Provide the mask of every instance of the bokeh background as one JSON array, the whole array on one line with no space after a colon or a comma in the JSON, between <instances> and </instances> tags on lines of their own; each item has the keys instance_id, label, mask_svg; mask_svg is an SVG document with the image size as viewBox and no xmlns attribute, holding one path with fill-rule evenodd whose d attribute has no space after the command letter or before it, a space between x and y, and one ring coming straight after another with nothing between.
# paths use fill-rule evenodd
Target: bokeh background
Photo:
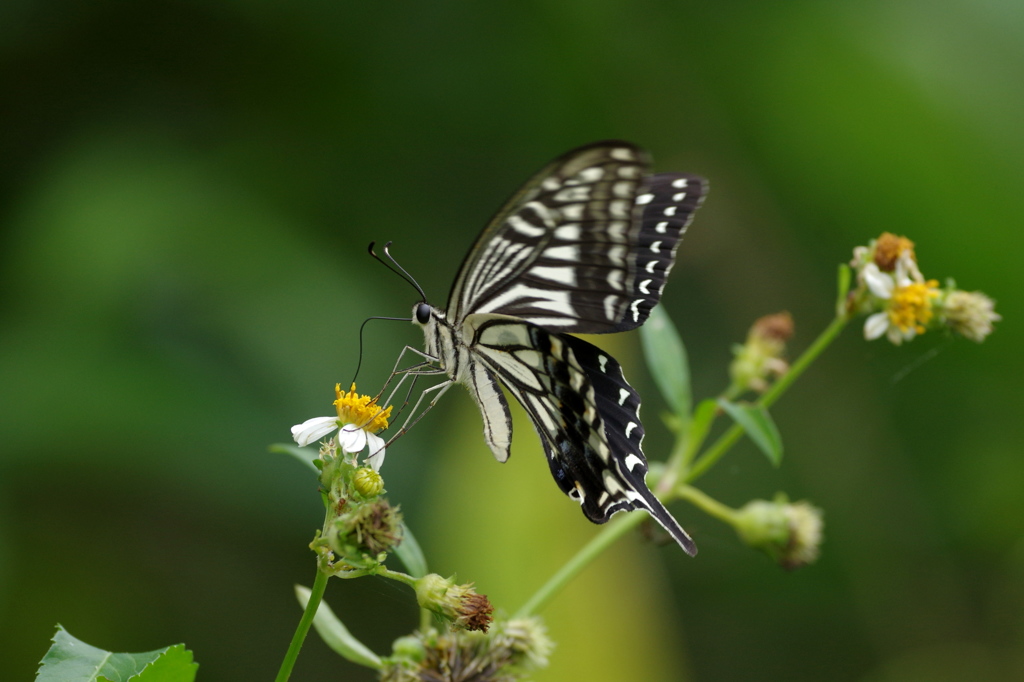
<instances>
[{"instance_id":1,"label":"bokeh background","mask_svg":"<svg viewBox=\"0 0 1024 682\"><path fill-rule=\"evenodd\" d=\"M788 308L798 323L794 351L804 349L831 316L837 262L885 229L914 238L924 273L992 294L1006 320L984 345L929 335L901 348L865 342L852 327L774 410L787 449L781 470L744 442L703 481L705 490L733 506L782 491L826 509L826 539L819 563L790 574L736 541L730 529L679 502L672 509L701 545L698 558L631 537L594 565L544 612L559 650L539 680L1024 680L1024 484L1021 293L1024 288L1024 4L1007 0L822 2L581 0L562 2L89 2L10 0L0 4L0 643L8 679L30 679L57 623L98 647L135 652L184 641L200 661L200 680L271 679L299 616L291 585L311 583L315 564L306 546L322 517L315 483L299 463L266 450L296 422L330 412L333 385L353 376L359 323L369 315L407 315L416 294L365 255L369 240L395 240L394 253L440 304L466 248L504 198L547 160L575 146L603 138L627 138L651 149L658 169L702 173L711 180L711 195L686 238L664 302L688 345L698 397L722 390L730 349L757 316ZM457 391L390 450L383 474L437 571L474 582L499 605L511 611L596 531L551 483L538 443L520 416L513 460L498 466L483 444L470 400ZM330 585L326 599L357 635L380 653L417 624L409 592L383 580ZM636 333L606 339L645 398L648 457L662 459L669 442L657 416L664 406L640 357ZM422 342L413 326L379 321L369 326L360 387L379 386L402 345ZM370 680L373 675L338 658L312 636L298 664L294 680Z\"/></svg>"}]
</instances>

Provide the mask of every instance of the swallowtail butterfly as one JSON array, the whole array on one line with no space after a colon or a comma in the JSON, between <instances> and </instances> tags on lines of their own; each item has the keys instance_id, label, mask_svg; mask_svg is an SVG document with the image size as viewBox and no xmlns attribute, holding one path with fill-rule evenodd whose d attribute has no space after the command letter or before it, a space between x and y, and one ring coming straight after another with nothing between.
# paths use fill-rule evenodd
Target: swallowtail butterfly
<instances>
[{"instance_id":1,"label":"swallowtail butterfly","mask_svg":"<svg viewBox=\"0 0 1024 682\"><path fill-rule=\"evenodd\" d=\"M641 447L644 431L639 418L640 395L625 381L619 364L607 353L573 335L626 331L641 326L659 299L674 260L678 242L706 193L706 182L700 177L677 173L648 174L648 154L628 142L605 141L578 148L551 162L515 194L477 238L456 276L445 311L422 301L413 308L413 321L424 329L426 358L433 372L447 374L431 404L453 383L464 384L482 412L486 442L499 462L509 458L512 426L508 405L499 384L519 401L531 418L543 444L554 479L563 492L580 503L585 516L595 523L605 523L618 510L646 509L691 556L697 552L694 542L646 486L647 463Z\"/></svg>"}]
</instances>

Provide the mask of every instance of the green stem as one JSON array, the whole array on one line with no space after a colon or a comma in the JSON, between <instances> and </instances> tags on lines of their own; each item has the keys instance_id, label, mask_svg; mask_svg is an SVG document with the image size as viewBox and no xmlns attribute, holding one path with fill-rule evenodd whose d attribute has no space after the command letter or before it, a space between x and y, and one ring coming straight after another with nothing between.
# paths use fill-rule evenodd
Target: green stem
<instances>
[{"instance_id":1,"label":"green stem","mask_svg":"<svg viewBox=\"0 0 1024 682\"><path fill-rule=\"evenodd\" d=\"M717 518L731 525L735 525L735 519L737 512L733 509L712 498L697 488L685 484L679 486L676 491L679 498L689 501L700 509L712 516Z\"/></svg>"},{"instance_id":2,"label":"green stem","mask_svg":"<svg viewBox=\"0 0 1024 682\"><path fill-rule=\"evenodd\" d=\"M329 577L318 567L316 577L304 612L290 644L274 682L286 682L289 678L300 651L305 638L313 621L323 597Z\"/></svg>"},{"instance_id":3,"label":"green stem","mask_svg":"<svg viewBox=\"0 0 1024 682\"><path fill-rule=\"evenodd\" d=\"M835 339L849 321L848 316L842 315L836 317L803 354L791 365L790 369L771 386L756 403L760 406L766 408L770 407L808 367ZM708 471L743 435L743 428L734 423L696 462L686 477L686 482L692 482Z\"/></svg>"},{"instance_id":4,"label":"green stem","mask_svg":"<svg viewBox=\"0 0 1024 682\"><path fill-rule=\"evenodd\" d=\"M516 613L515 618L525 618L534 614L600 554L626 533L641 523L648 516L643 513L621 514L611 521L589 542L542 586Z\"/></svg>"}]
</instances>

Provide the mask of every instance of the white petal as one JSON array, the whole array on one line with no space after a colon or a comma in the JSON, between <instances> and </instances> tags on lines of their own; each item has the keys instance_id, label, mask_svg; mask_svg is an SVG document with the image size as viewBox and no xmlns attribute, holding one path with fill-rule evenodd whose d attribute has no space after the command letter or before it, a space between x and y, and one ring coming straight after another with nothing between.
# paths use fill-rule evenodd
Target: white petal
<instances>
[{"instance_id":1,"label":"white petal","mask_svg":"<svg viewBox=\"0 0 1024 682\"><path fill-rule=\"evenodd\" d=\"M338 436L338 444L341 449L348 453L357 453L361 451L365 448L367 440L367 433L357 426L353 424L346 424L340 430Z\"/></svg>"},{"instance_id":2,"label":"white petal","mask_svg":"<svg viewBox=\"0 0 1024 682\"><path fill-rule=\"evenodd\" d=\"M866 319L864 327L864 335L866 340L875 340L884 334L889 327L889 321L887 312L882 312L871 315Z\"/></svg>"},{"instance_id":3,"label":"white petal","mask_svg":"<svg viewBox=\"0 0 1024 682\"><path fill-rule=\"evenodd\" d=\"M386 441L375 434L367 433L366 435L369 453L365 461L378 473L385 458L385 449Z\"/></svg>"},{"instance_id":4,"label":"white petal","mask_svg":"<svg viewBox=\"0 0 1024 682\"><path fill-rule=\"evenodd\" d=\"M896 325L891 325L887 331L887 337L890 342L897 346L901 345L904 339L904 335Z\"/></svg>"},{"instance_id":5,"label":"white petal","mask_svg":"<svg viewBox=\"0 0 1024 682\"><path fill-rule=\"evenodd\" d=\"M863 272L864 280L871 292L878 298L887 299L891 298L892 293L894 286L894 281L891 275L881 271L876 264L872 262L865 266Z\"/></svg>"},{"instance_id":6,"label":"white petal","mask_svg":"<svg viewBox=\"0 0 1024 682\"><path fill-rule=\"evenodd\" d=\"M291 427L291 431L293 438L298 445L304 446L316 441L335 430L338 426L338 422L337 417L317 417L307 420L301 424Z\"/></svg>"}]
</instances>

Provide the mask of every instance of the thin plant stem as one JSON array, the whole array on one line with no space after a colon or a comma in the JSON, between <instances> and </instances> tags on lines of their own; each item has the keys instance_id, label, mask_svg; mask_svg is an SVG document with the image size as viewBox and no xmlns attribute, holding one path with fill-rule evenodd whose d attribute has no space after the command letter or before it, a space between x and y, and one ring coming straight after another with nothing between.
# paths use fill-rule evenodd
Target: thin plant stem
<instances>
[{"instance_id":1,"label":"thin plant stem","mask_svg":"<svg viewBox=\"0 0 1024 682\"><path fill-rule=\"evenodd\" d=\"M712 498L697 488L683 484L677 488L676 493L679 498L686 500L710 515L730 524L734 522L737 512L733 509Z\"/></svg>"},{"instance_id":2,"label":"thin plant stem","mask_svg":"<svg viewBox=\"0 0 1024 682\"><path fill-rule=\"evenodd\" d=\"M642 513L621 514L611 521L574 556L555 573L516 613L515 618L525 618L534 614L599 555L626 533L641 523L648 516Z\"/></svg>"},{"instance_id":3,"label":"thin plant stem","mask_svg":"<svg viewBox=\"0 0 1024 682\"><path fill-rule=\"evenodd\" d=\"M286 682L289 678L300 651L305 638L313 621L323 597L327 584L329 576L318 567L314 583L304 611L274 682Z\"/></svg>"},{"instance_id":4,"label":"thin plant stem","mask_svg":"<svg viewBox=\"0 0 1024 682\"><path fill-rule=\"evenodd\" d=\"M765 408L770 407L826 348L832 343L848 322L849 318L845 316L837 316L802 355L791 365L790 369L765 392L756 404ZM744 432L743 428L737 424L733 424L695 463L685 478L686 482L692 482L708 471L740 438Z\"/></svg>"}]
</instances>

